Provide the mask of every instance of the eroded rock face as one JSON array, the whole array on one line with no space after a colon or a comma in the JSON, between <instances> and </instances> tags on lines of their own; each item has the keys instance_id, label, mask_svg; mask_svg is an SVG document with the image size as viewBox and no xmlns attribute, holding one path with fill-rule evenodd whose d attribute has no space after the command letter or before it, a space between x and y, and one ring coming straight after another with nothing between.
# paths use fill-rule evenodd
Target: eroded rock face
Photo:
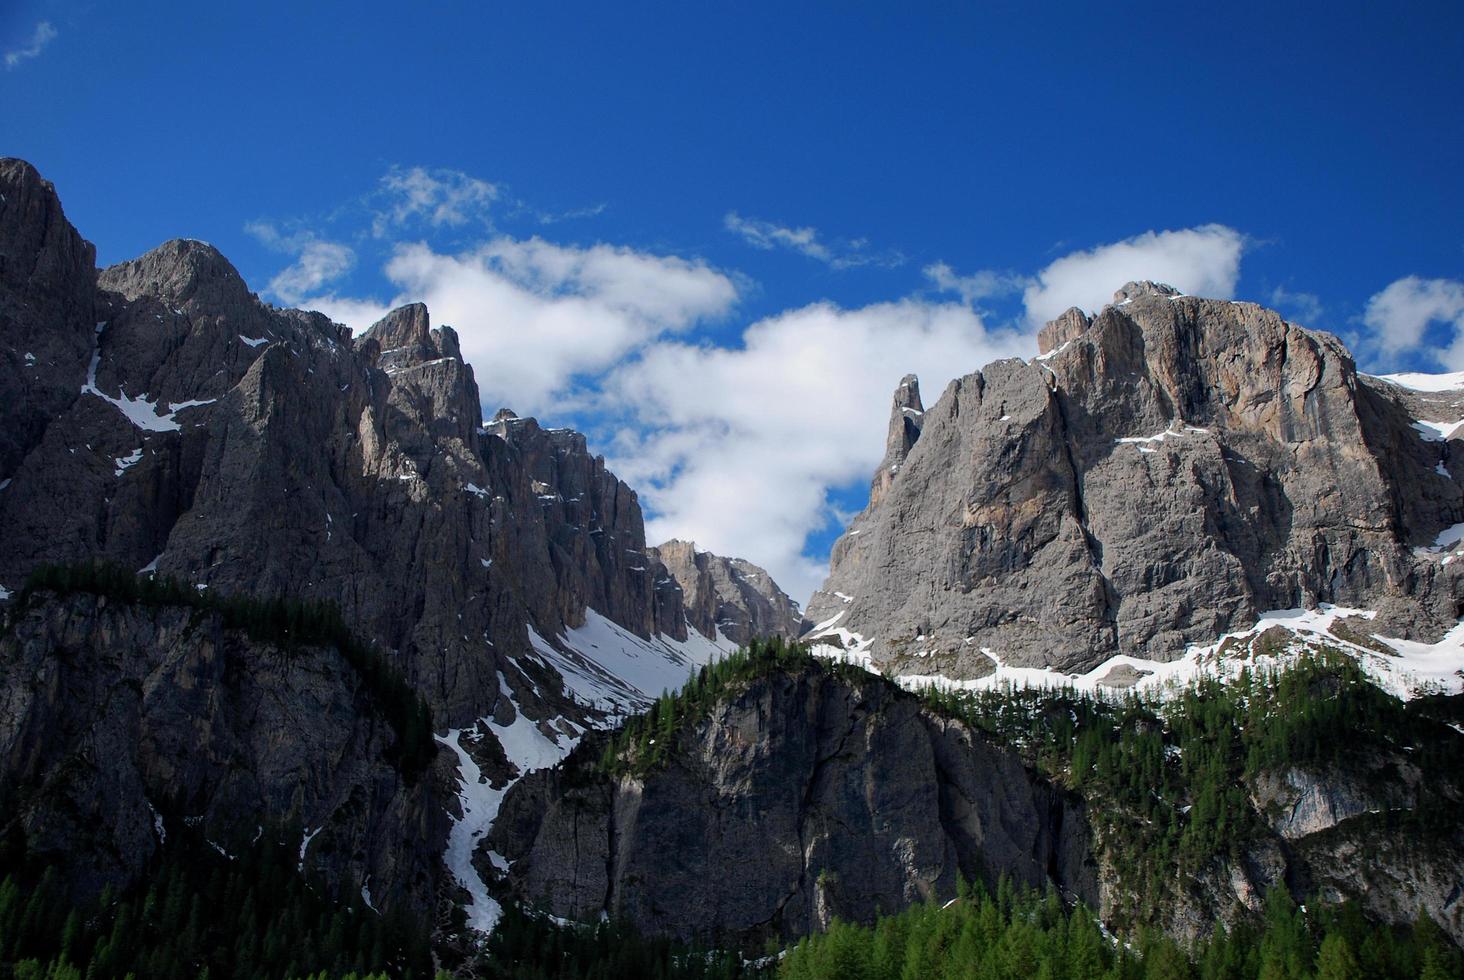
<instances>
[{"instance_id":1,"label":"eroded rock face","mask_svg":"<svg viewBox=\"0 0 1464 980\"><path fill-rule=\"evenodd\" d=\"M688 623L705 637L715 640L719 633L737 645L745 645L756 638L776 636L792 640L802 633L805 625L797 606L777 585L765 570L745 560L725 558L696 548L693 542L673 540L646 550L650 557L661 563L680 591Z\"/></svg>"},{"instance_id":2,"label":"eroded rock face","mask_svg":"<svg viewBox=\"0 0 1464 980\"><path fill-rule=\"evenodd\" d=\"M680 591L658 560L648 556L637 496L588 451L584 436L504 413L483 426L477 386L451 327L434 325L420 303L396 309L358 338L319 314L275 309L259 301L221 253L205 243L178 239L97 274L91 249L65 220L53 188L25 163L0 162L0 391L5 407L0 433L0 589L17 590L36 563L101 558L231 592L334 601L356 631L394 653L400 669L431 702L442 725L458 727L508 711L505 691L533 717L582 716L585 710L562 697L557 679L532 656L529 629L551 640L595 610L634 633L686 638L687 620Z\"/></svg>"},{"instance_id":3,"label":"eroded rock face","mask_svg":"<svg viewBox=\"0 0 1464 980\"><path fill-rule=\"evenodd\" d=\"M859 921L932 895L954 895L957 874L994 880L1001 873L1034 885L1051 879L1067 896L1097 903L1097 881L1082 807L963 726L931 716L910 696L876 678L849 681L817 669L757 680L680 736L666 768L639 779L612 780L589 771L586 760L529 776L510 790L488 844L511 862L505 887L525 899L543 901L554 914L591 921L604 912L622 915L649 932L757 947L769 937L784 941L826 926L833 916Z\"/></svg>"},{"instance_id":4,"label":"eroded rock face","mask_svg":"<svg viewBox=\"0 0 1464 980\"><path fill-rule=\"evenodd\" d=\"M435 903L438 861L448 830L446 772L429 772L408 785L389 759L395 735L349 663L333 648L280 649L223 627L218 615L185 608L137 606L88 595L40 596L18 613L0 643L0 811L24 827L31 851L61 868L67 881L83 896L136 880L162 845L168 827L191 822L225 852L243 851L263 831L293 836L291 846L311 833L301 863L343 895L357 893L368 879L375 905L421 914Z\"/></svg>"},{"instance_id":5,"label":"eroded rock face","mask_svg":"<svg viewBox=\"0 0 1464 980\"><path fill-rule=\"evenodd\" d=\"M1000 361L951 383L936 404L919 416L918 441L890 439L906 454L894 469L882 464L868 506L834 547L829 580L809 605L808 619L868 637L876 663L922 653L927 669L969 677L991 668L982 647L1013 664L1085 672L1120 652L1164 661L1232 629L1249 628L1259 611L1330 604L1379 610L1381 631L1431 639L1457 620L1462 569L1413 551L1464 518L1464 493L1445 467L1456 442L1421 439L1403 393L1358 374L1338 339L1302 328L1259 306L1181 296L1168 287L1134 282L1094 318L1071 310L1042 331L1038 359ZM910 386L902 384L894 409L902 417Z\"/></svg>"}]
</instances>

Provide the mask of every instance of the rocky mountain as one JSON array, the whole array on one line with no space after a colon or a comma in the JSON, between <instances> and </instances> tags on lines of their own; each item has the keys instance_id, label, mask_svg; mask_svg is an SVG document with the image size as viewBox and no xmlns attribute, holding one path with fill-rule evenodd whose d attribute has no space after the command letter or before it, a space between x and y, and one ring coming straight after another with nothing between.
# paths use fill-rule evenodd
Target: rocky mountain
<instances>
[{"instance_id":1,"label":"rocky mountain","mask_svg":"<svg viewBox=\"0 0 1464 980\"><path fill-rule=\"evenodd\" d=\"M648 932L757 949L770 939L782 944L827 927L833 917L869 922L877 911L956 892L956 878L1003 874L1033 886L1052 880L1069 898L1098 903L1097 872L1081 805L966 726L923 710L914 697L862 670L838 672L811 662L804 669L757 677L675 732L671 758L648 773L617 777L595 770L593 754L581 752L559 769L535 773L514 787L490 836L490 845L507 859L506 888L560 916L588 922L605 915L626 917Z\"/></svg>"},{"instance_id":2,"label":"rocky mountain","mask_svg":"<svg viewBox=\"0 0 1464 980\"><path fill-rule=\"evenodd\" d=\"M6 159L0 169L0 603L43 564L101 560L220 596L286 597L335 606L357 636L382 650L388 666L426 699L465 780L444 804L451 816L453 873L470 894L481 895L472 846L494 814L484 802L522 772L565 754L587 726L605 724L683 682L690 669L733 645L700 608L691 615L675 579L646 544L639 501L575 432L544 428L505 409L485 425L473 373L450 326L434 326L420 303L395 310L358 337L317 313L277 309L259 300L216 248L190 239L167 242L137 259L97 271L94 250L67 221L53 186L22 160ZM53 716L52 707L13 710L0 739L18 746L0 776L0 789L49 780L91 734L75 715ZM175 623L159 612L124 628L138 649L107 668L130 684L179 684L175 662L206 656L175 636ZM316 821L319 799L252 782L229 789L237 821L215 829L222 839L254 819ZM329 733L259 715L259 733L232 717L234 742L267 739L275 752L304 759L334 738L362 738L345 719ZM747 615L739 636L786 626L786 598L762 572L716 560L719 568L740 567L769 596ZM124 791L99 776L79 812L90 812L123 794L130 834L143 796L156 801L161 786L131 778ZM365 816L373 848L405 847L408 832L429 849L436 838L419 824L384 825L385 810ZM311 687L269 676L280 718L314 719ZM194 724L181 706L160 716L115 723L106 737L121 747L161 724ZM357 855L340 880L369 873L381 888L431 894ZM222 755L196 765L198 780L225 779L230 766L253 767L253 757ZM33 754L34 731L64 734L51 756ZM12 660L14 672L54 641L36 639ZM102 624L75 630L74 637L115 636L114 626ZM148 756L133 767L151 772L161 764Z\"/></svg>"},{"instance_id":3,"label":"rocky mountain","mask_svg":"<svg viewBox=\"0 0 1464 980\"><path fill-rule=\"evenodd\" d=\"M1148 282L1128 284L1093 318L1074 308L1042 330L1035 360L1004 360L953 381L928 410L912 377L895 394L885 459L875 477L868 505L834 546L829 579L808 605L815 636L904 673L970 678L991 674L998 665L1100 676L1131 658L1149 670L1232 632L1250 630L1267 612L1331 604L1374 616L1367 632L1431 643L1457 623L1464 594L1464 568L1450 557L1464 513L1464 487L1454 478L1455 427L1417 420L1463 414L1458 393L1426 394L1360 375L1340 340L1293 324L1255 304L1202 299Z\"/></svg>"},{"instance_id":4,"label":"rocky mountain","mask_svg":"<svg viewBox=\"0 0 1464 980\"><path fill-rule=\"evenodd\" d=\"M953 382L928 410L913 376L900 382L869 504L836 545L830 577L805 616L761 568L675 541L647 548L639 500L577 433L502 410L486 421L456 334L417 303L396 309L358 337L321 315L264 304L212 245L179 239L106 270L66 218L53 187L22 160L0 160L0 873L47 888L57 928L27 927L45 941L88 901L84 929L126 935L109 886L143 913L188 874L196 848L252 895L294 894L293 939L331 931L329 965L372 961L401 971L408 930L431 931L439 961L471 974L480 943L463 929L491 930L506 901L536 903L569 920L621 916L647 932L750 949L955 892L959 878L1017 880L1090 905L1118 931L1157 925L1184 939L1259 914L1266 889L1357 903L1376 922L1405 923L1421 909L1464 943L1460 690L1464 497L1452 453L1464 424L1464 380L1360 376L1341 343L1254 305L1191 298L1154 283L1130 284L1096 317L1072 310L1043 330L1037 359L1002 361ZM378 918L348 956L347 914ZM1058 691L988 690L1005 682L1066 685ZM1104 684L1133 687L1135 698L1091 697ZM195 906L222 870L188 886ZM804 634L819 659L781 641Z\"/></svg>"},{"instance_id":5,"label":"rocky mountain","mask_svg":"<svg viewBox=\"0 0 1464 980\"><path fill-rule=\"evenodd\" d=\"M783 592L764 569L742 559L729 559L698 549L693 542L674 540L648 549L648 554L663 565L680 588L688 622L704 636L716 637L719 633L734 644L745 645L754 638L776 636L792 640L803 633L806 625L796 603Z\"/></svg>"},{"instance_id":6,"label":"rocky mountain","mask_svg":"<svg viewBox=\"0 0 1464 980\"><path fill-rule=\"evenodd\" d=\"M1332 903L1351 899L1378 921L1407 925L1423 909L1458 942L1464 941L1464 843L1455 813L1464 793L1457 704L1399 702L1326 661L1302 665L1279 695L1265 679L1206 696L1211 728L1202 734L1185 721L1201 701L1106 703L1060 691L966 697L912 692L857 667L794 654L748 666L721 687L693 686L679 700L673 725L660 710L640 737L590 740L559 766L530 775L510 789L488 843L501 858L497 889L568 919L626 918L647 932L755 949L825 930L835 917L859 923L915 902L955 896L958 876L995 889L1002 877L1084 902L1118 931L1157 925L1188 942L1207 935L1217 920L1235 926L1256 917L1271 888Z\"/></svg>"},{"instance_id":7,"label":"rocky mountain","mask_svg":"<svg viewBox=\"0 0 1464 980\"><path fill-rule=\"evenodd\" d=\"M197 829L223 854L238 854L267 832L299 851L299 867L344 894L364 893L377 909L431 910L439 899L441 855L448 834L452 781L445 766L420 772L395 752L403 740L383 711L381 691L332 645L288 646L226 622L223 613L179 603L145 604L98 594L39 592L22 603L0 638L0 806L6 817L5 833L23 838L30 857L61 869L80 897L94 897L105 885L120 889L144 876L174 830Z\"/></svg>"}]
</instances>

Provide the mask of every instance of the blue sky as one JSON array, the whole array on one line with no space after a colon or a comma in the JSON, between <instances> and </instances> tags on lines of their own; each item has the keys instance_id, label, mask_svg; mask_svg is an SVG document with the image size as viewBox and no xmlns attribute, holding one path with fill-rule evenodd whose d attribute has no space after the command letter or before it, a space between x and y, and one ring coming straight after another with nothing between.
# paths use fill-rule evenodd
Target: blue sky
<instances>
[{"instance_id":1,"label":"blue sky","mask_svg":"<svg viewBox=\"0 0 1464 980\"><path fill-rule=\"evenodd\" d=\"M908 369L921 373L930 402L948 379L1003 354L1031 354L1033 325L1065 304L1095 305L1133 273L1180 279L1183 287L1267 303L1350 341L1364 369L1464 369L1464 111L1464 6L1223 4L1208 12L1161 6L886 4L431 4L408 16L399 4L80 4L13 0L0 10L0 153L28 158L57 184L69 215L108 264L177 236L214 242L269 301L317 306L355 325L394 300L422 298L463 333L491 409L501 403L585 430L652 510L651 534L681 534L765 564L803 599L843 518L859 507L880 450L890 390Z\"/></svg>"}]
</instances>

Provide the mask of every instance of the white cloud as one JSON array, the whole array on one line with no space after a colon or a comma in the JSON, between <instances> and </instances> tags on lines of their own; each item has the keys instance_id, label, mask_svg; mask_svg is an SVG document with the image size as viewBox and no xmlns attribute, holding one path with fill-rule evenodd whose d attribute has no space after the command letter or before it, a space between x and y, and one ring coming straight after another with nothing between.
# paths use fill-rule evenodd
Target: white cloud
<instances>
[{"instance_id":1,"label":"white cloud","mask_svg":"<svg viewBox=\"0 0 1464 980\"><path fill-rule=\"evenodd\" d=\"M4 56L5 65L8 70L13 70L25 62L38 57L49 44L58 36L58 32L50 22L41 20L37 24L29 41L23 46L6 52Z\"/></svg>"},{"instance_id":2,"label":"white cloud","mask_svg":"<svg viewBox=\"0 0 1464 980\"><path fill-rule=\"evenodd\" d=\"M1297 318L1305 327L1321 328L1325 311L1318 296L1312 293L1291 291L1279 285L1273 291L1270 299L1271 305L1289 316Z\"/></svg>"},{"instance_id":3,"label":"white cloud","mask_svg":"<svg viewBox=\"0 0 1464 980\"><path fill-rule=\"evenodd\" d=\"M507 405L524 414L562 415L575 377L601 373L664 333L683 331L698 322L726 314L736 302L738 292L730 279L706 264L601 244L586 248L555 245L538 238L523 240L501 237L459 254L442 254L423 243L400 246L386 266L386 276L400 291L388 306L414 301L426 302L435 322L453 325L460 335L465 357L472 365L487 409ZM324 295L306 303L359 331L369 326L387 307L373 302Z\"/></svg>"},{"instance_id":4,"label":"white cloud","mask_svg":"<svg viewBox=\"0 0 1464 980\"><path fill-rule=\"evenodd\" d=\"M1055 318L1073 305L1092 312L1110 301L1114 292L1128 281L1148 280L1167 283L1189 294L1226 299L1233 297L1246 238L1239 232L1222 225L1210 224L1194 228L1161 232L1149 231L1126 240L1067 255L1049 264L1023 292L1028 321L1037 326Z\"/></svg>"},{"instance_id":5,"label":"white cloud","mask_svg":"<svg viewBox=\"0 0 1464 980\"><path fill-rule=\"evenodd\" d=\"M959 275L946 263L938 262L925 267L922 271L925 277L941 292L955 293L969 306L974 306L980 301L1020 291L1032 281L1015 273L990 270L981 270L966 276Z\"/></svg>"},{"instance_id":6,"label":"white cloud","mask_svg":"<svg viewBox=\"0 0 1464 980\"><path fill-rule=\"evenodd\" d=\"M951 378L978 370L997 357L1031 354L1029 326L989 329L974 306L980 300L1022 292L1029 320L1036 323L1074 303L1098 307L1130 278L1159 278L1190 292L1229 297L1238 276L1243 236L1221 225L1147 234L1055 260L1035 277L988 271L962 276L941 262L924 269L926 281L962 302L932 302L915 297L853 309L820 302L753 322L733 344L715 344L699 326L727 316L738 303L740 278L697 261L604 244L582 247L501 235L468 247L396 241L409 226L414 235L471 223L487 228L491 207L526 208L500 194L499 187L452 171L393 169L369 202L369 227L392 247L383 271L393 293L388 302L339 295L328 288L341 256L306 247L323 239L293 239L297 262L277 277L276 291L297 292L318 280L320 292L305 303L361 331L401 302L424 301L436 323L454 325L479 382L486 411L502 406L558 424L578 418L604 439L616 473L639 491L648 509L648 539L692 538L708 549L761 563L800 601L823 582L826 561L808 550L809 537L847 519L832 496L867 482L882 453L891 393L903 374L917 373L932 404ZM893 260L867 252L865 242L825 242L814 228L791 228L733 215L726 216L726 227L758 248L788 248L837 268Z\"/></svg>"},{"instance_id":7,"label":"white cloud","mask_svg":"<svg viewBox=\"0 0 1464 980\"><path fill-rule=\"evenodd\" d=\"M882 454L891 394L904 373L919 373L928 404L934 402L951 378L979 369L995 358L1031 352L1031 337L1012 330L992 331L966 306L908 300L848 310L823 302L758 321L744 332L741 347L726 348L667 341L649 348L639 360L619 367L605 381L607 407L624 413L629 422L611 453L615 472L638 490L654 512L646 533L652 542L674 536L689 538L717 553L743 556L767 567L779 584L801 601L821 584L827 569L822 559L805 555L805 539L836 517L828 498L829 490L869 479Z\"/></svg>"},{"instance_id":8,"label":"white cloud","mask_svg":"<svg viewBox=\"0 0 1464 980\"><path fill-rule=\"evenodd\" d=\"M321 239L309 232L284 234L267 222L250 222L244 229L269 248L295 256L295 261L271 279L268 289L286 304L297 304L326 285L339 279L352 269L356 260L355 252L346 245Z\"/></svg>"},{"instance_id":9,"label":"white cloud","mask_svg":"<svg viewBox=\"0 0 1464 980\"><path fill-rule=\"evenodd\" d=\"M896 252L873 253L866 251L868 243L864 240L842 241L831 244L820 240L819 233L814 227L789 227L757 219L746 219L734 212L728 212L724 217L724 227L754 247L765 250L785 248L821 262L835 269L842 269L872 265L892 267L902 264L905 258Z\"/></svg>"},{"instance_id":10,"label":"white cloud","mask_svg":"<svg viewBox=\"0 0 1464 980\"><path fill-rule=\"evenodd\" d=\"M324 285L337 279L350 270L355 260L354 252L348 247L337 243L316 240L306 244L293 264L270 280L270 289L288 303L297 303L307 295L320 289Z\"/></svg>"},{"instance_id":11,"label":"white cloud","mask_svg":"<svg viewBox=\"0 0 1464 980\"><path fill-rule=\"evenodd\" d=\"M393 228L420 221L434 228L459 226L475 221L487 225L490 208L500 195L499 186L458 171L447 169L428 169L419 166L409 168L393 167L381 180L378 195L386 206L373 217L373 234L382 238Z\"/></svg>"},{"instance_id":12,"label":"white cloud","mask_svg":"<svg viewBox=\"0 0 1464 980\"><path fill-rule=\"evenodd\" d=\"M1410 351L1421 351L1449 370L1464 370L1464 282L1446 279L1426 279L1410 276L1394 282L1370 298L1364 314L1364 323L1374 332L1368 340L1379 348L1384 355L1393 356ZM1453 335L1452 342L1444 349L1431 348L1423 350L1426 328L1435 322L1450 325Z\"/></svg>"}]
</instances>

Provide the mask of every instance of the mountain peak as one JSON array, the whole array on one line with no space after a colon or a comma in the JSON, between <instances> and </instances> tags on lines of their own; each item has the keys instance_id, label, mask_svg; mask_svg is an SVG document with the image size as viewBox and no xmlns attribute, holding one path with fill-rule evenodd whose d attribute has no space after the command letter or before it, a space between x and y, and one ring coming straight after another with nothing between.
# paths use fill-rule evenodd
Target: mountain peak
<instances>
[{"instance_id":1,"label":"mountain peak","mask_svg":"<svg viewBox=\"0 0 1464 980\"><path fill-rule=\"evenodd\" d=\"M869 505L834 548L830 577L810 605L809 618L865 638L876 662L913 672L975 677L996 661L977 652L987 648L1005 664L1087 673L1120 654L1165 662L1231 631L1250 628L1266 611L1331 605L1376 611L1383 635L1432 640L1456 621L1464 570L1423 548L1464 517L1464 488L1449 475L1448 444L1422 441L1404 400L1359 382L1350 355L1338 339L1288 323L1279 314L1253 304L1185 297L1169 286L1141 281L1119 289L1120 302L1092 317L1072 309L1044 328L1037 361L1000 361L953 383L924 416L912 414L897 391L886 459L875 479Z\"/></svg>"},{"instance_id":2,"label":"mountain peak","mask_svg":"<svg viewBox=\"0 0 1464 980\"><path fill-rule=\"evenodd\" d=\"M1163 298L1170 298L1183 295L1181 291L1170 285L1149 280L1130 281L1114 293L1113 304L1121 304L1142 296L1153 296Z\"/></svg>"},{"instance_id":3,"label":"mountain peak","mask_svg":"<svg viewBox=\"0 0 1464 980\"><path fill-rule=\"evenodd\" d=\"M99 285L118 293L130 301L147 295L171 306L181 306L191 302L210 307L236 308L253 302L254 298L241 276L229 260L211 244L193 239L173 239L158 246L139 257L110 267L100 272Z\"/></svg>"}]
</instances>

